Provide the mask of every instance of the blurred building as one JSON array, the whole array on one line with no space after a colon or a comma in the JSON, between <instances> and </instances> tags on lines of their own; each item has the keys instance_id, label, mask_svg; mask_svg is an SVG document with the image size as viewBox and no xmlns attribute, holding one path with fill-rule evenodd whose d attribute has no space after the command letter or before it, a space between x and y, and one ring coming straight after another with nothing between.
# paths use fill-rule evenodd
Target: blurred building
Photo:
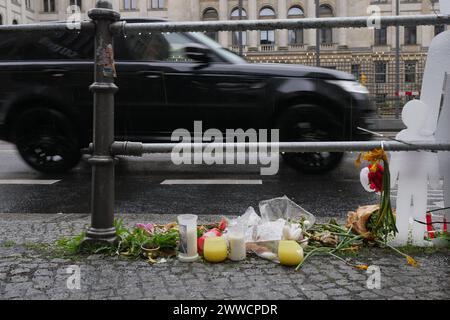
<instances>
[{"instance_id":1,"label":"blurred building","mask_svg":"<svg viewBox=\"0 0 450 320\"><path fill-rule=\"evenodd\" d=\"M419 94L426 53L431 40L436 34L445 30L445 26L420 26L414 27L400 28L400 47L401 51L400 78L400 92L395 91L396 72L395 63L396 34L395 27L380 29L361 28L357 29L320 29L321 66L345 71L354 74L356 78L366 83L380 107L380 113L390 113L392 102L397 95L411 97ZM242 33L242 49L248 61L255 62L291 63L316 65L316 30L295 30L251 31ZM112 0L114 9L119 10L124 18L153 17L164 18L176 21L221 20L239 19L238 0ZM95 5L95 0L0 0L0 24L27 23L41 21L64 20L76 11L74 6L79 6L82 17L86 18L86 12ZM316 16L315 0L243 0L242 19L311 18ZM366 16L370 6L376 5L381 15L395 15L397 0L321 0L318 16L325 17ZM437 0L400 0L400 15L427 14L439 11L439 4ZM239 52L239 32L219 32L208 34L227 48Z\"/></svg>"}]
</instances>

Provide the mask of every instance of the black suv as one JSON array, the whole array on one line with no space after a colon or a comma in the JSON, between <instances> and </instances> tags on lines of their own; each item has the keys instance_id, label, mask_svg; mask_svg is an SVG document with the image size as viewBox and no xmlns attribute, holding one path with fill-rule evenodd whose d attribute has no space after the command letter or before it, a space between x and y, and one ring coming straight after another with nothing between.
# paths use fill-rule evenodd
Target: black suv
<instances>
[{"instance_id":1,"label":"black suv","mask_svg":"<svg viewBox=\"0 0 450 320\"><path fill-rule=\"evenodd\" d=\"M203 120L203 129L214 128L220 129L279 128L281 141L306 141L361 140L366 136L356 130L357 126L366 126L365 120L373 111L369 103L367 90L349 74L333 70L285 64L251 64L200 33L136 33L116 37L114 41L118 91L116 95L115 117L116 139L149 142L170 141L171 133L178 128L193 130L194 120ZM2 33L0 41L0 139L15 143L23 159L32 167L42 172L64 172L76 166L82 156L80 150L92 142L92 114L93 98L87 87L93 82L93 62L94 44L93 35L83 31L55 31L36 33ZM286 161L301 170L309 172L323 172L334 168L341 160L343 154L335 153L284 154ZM126 23L160 21L156 20L135 19Z\"/></svg>"}]
</instances>

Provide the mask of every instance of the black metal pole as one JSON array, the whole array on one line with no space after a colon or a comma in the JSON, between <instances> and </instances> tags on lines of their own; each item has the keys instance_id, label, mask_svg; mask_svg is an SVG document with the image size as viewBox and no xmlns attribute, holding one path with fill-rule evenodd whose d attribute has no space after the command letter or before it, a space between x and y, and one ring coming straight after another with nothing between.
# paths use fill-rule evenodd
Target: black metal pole
<instances>
[{"instance_id":1,"label":"black metal pole","mask_svg":"<svg viewBox=\"0 0 450 320\"><path fill-rule=\"evenodd\" d=\"M93 155L89 160L92 166L91 225L86 234L86 242L102 242L113 243L116 239L116 232L114 226L114 158L111 153L111 147L114 141L114 95L118 88L114 83L115 71L113 49L113 40L110 25L120 19L120 14L112 9L112 4L108 1L98 0L95 8L89 11L88 16L95 22L95 50L94 83L89 87L94 96L93 126Z\"/></svg>"},{"instance_id":2,"label":"black metal pole","mask_svg":"<svg viewBox=\"0 0 450 320\"><path fill-rule=\"evenodd\" d=\"M239 49L239 55L242 56L243 56L243 31L239 31L238 35ZM243 10L243 0L239 0L238 6L239 14L239 20L242 20Z\"/></svg>"},{"instance_id":3,"label":"black metal pole","mask_svg":"<svg viewBox=\"0 0 450 320\"><path fill-rule=\"evenodd\" d=\"M321 29L316 29L316 66L319 67L320 67L321 63L320 54L321 51L320 46L320 37ZM316 18L319 18L320 14L319 15L320 7L320 0L315 0L315 8Z\"/></svg>"},{"instance_id":4,"label":"black metal pole","mask_svg":"<svg viewBox=\"0 0 450 320\"><path fill-rule=\"evenodd\" d=\"M395 83L396 96L397 94L395 101L395 118L399 120L400 114L400 105L401 101L400 92L400 27L396 25L396 41L395 62L396 73L395 77L396 85ZM396 16L400 16L400 0L396 0Z\"/></svg>"}]
</instances>

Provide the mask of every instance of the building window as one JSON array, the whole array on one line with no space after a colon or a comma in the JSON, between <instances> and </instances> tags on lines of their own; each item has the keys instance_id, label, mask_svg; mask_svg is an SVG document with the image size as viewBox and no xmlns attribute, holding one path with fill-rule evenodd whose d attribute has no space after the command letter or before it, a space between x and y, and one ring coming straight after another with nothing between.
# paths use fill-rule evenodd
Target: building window
<instances>
[{"instance_id":1,"label":"building window","mask_svg":"<svg viewBox=\"0 0 450 320\"><path fill-rule=\"evenodd\" d=\"M239 33L240 32L236 31L232 33L232 46L238 46L240 45L239 40ZM247 34L246 32L242 32L242 45L245 46L247 45Z\"/></svg>"},{"instance_id":2,"label":"building window","mask_svg":"<svg viewBox=\"0 0 450 320\"><path fill-rule=\"evenodd\" d=\"M304 29L290 29L288 35L289 39L288 37L289 43L291 45L297 45L302 44L304 43L303 30ZM292 6L288 11L288 18L293 19L303 18L304 16L304 12L302 8L298 6Z\"/></svg>"},{"instance_id":3,"label":"building window","mask_svg":"<svg viewBox=\"0 0 450 320\"><path fill-rule=\"evenodd\" d=\"M404 41L406 45L413 45L417 44L417 27L415 26L411 26L409 27L405 27L404 31L405 33L404 37Z\"/></svg>"},{"instance_id":4,"label":"building window","mask_svg":"<svg viewBox=\"0 0 450 320\"><path fill-rule=\"evenodd\" d=\"M165 0L151 0L151 8L154 9L164 9L165 7Z\"/></svg>"},{"instance_id":5,"label":"building window","mask_svg":"<svg viewBox=\"0 0 450 320\"><path fill-rule=\"evenodd\" d=\"M80 0L70 0L70 6L76 6L80 8L81 10L82 5L82 1Z\"/></svg>"},{"instance_id":6,"label":"building window","mask_svg":"<svg viewBox=\"0 0 450 320\"><path fill-rule=\"evenodd\" d=\"M381 27L380 29L376 28L374 31L374 44L377 46L383 45L387 45L387 27Z\"/></svg>"},{"instance_id":7,"label":"building window","mask_svg":"<svg viewBox=\"0 0 450 320\"><path fill-rule=\"evenodd\" d=\"M238 46L240 45L239 40L239 35L241 32L237 31L233 32L232 33L232 46ZM239 8L234 8L231 12L230 16L231 20L239 20ZM242 44L243 46L247 45L247 33L242 31ZM242 9L242 19L247 19L247 13L245 9Z\"/></svg>"},{"instance_id":8,"label":"building window","mask_svg":"<svg viewBox=\"0 0 450 320\"><path fill-rule=\"evenodd\" d=\"M355 78L358 82L360 80L361 68L362 67L358 64L352 64L351 67L351 73Z\"/></svg>"},{"instance_id":9,"label":"building window","mask_svg":"<svg viewBox=\"0 0 450 320\"><path fill-rule=\"evenodd\" d=\"M405 76L404 82L407 83L415 83L416 81L416 68L417 62L415 61L406 61L405 64L405 73L404 78Z\"/></svg>"},{"instance_id":10,"label":"building window","mask_svg":"<svg viewBox=\"0 0 450 320\"><path fill-rule=\"evenodd\" d=\"M275 34L273 30L264 30L260 32L260 44L263 45L274 45L275 43Z\"/></svg>"},{"instance_id":11,"label":"building window","mask_svg":"<svg viewBox=\"0 0 450 320\"><path fill-rule=\"evenodd\" d=\"M0 25L3 25L3 17L0 13Z\"/></svg>"},{"instance_id":12,"label":"building window","mask_svg":"<svg viewBox=\"0 0 450 320\"><path fill-rule=\"evenodd\" d=\"M123 0L123 9L126 10L136 10L137 8L137 0Z\"/></svg>"},{"instance_id":13,"label":"building window","mask_svg":"<svg viewBox=\"0 0 450 320\"><path fill-rule=\"evenodd\" d=\"M444 25L435 25L434 30L434 32L435 36L445 31L446 30L446 26Z\"/></svg>"},{"instance_id":14,"label":"building window","mask_svg":"<svg viewBox=\"0 0 450 320\"><path fill-rule=\"evenodd\" d=\"M218 20L218 13L216 9L212 8L207 8L203 13L203 20L208 21L213 21Z\"/></svg>"},{"instance_id":15,"label":"building window","mask_svg":"<svg viewBox=\"0 0 450 320\"><path fill-rule=\"evenodd\" d=\"M212 8L208 8L204 10L202 17L203 21L215 21L219 19L218 11L216 9ZM206 32L205 34L212 39L216 41L218 40L218 33L216 32Z\"/></svg>"},{"instance_id":16,"label":"building window","mask_svg":"<svg viewBox=\"0 0 450 320\"><path fill-rule=\"evenodd\" d=\"M385 104L387 100L386 97L387 99L387 94L385 93L377 93L375 97L375 101L377 105L383 105Z\"/></svg>"},{"instance_id":17,"label":"building window","mask_svg":"<svg viewBox=\"0 0 450 320\"><path fill-rule=\"evenodd\" d=\"M260 31L260 44L263 45L274 45L275 43L275 31L273 30L262 30L264 31ZM266 6L261 9L259 13L259 17L262 19L268 19L275 18L275 12L273 8L269 6Z\"/></svg>"},{"instance_id":18,"label":"building window","mask_svg":"<svg viewBox=\"0 0 450 320\"><path fill-rule=\"evenodd\" d=\"M33 9L32 6L33 1L31 0L26 0L25 3L26 10L27 9L31 10Z\"/></svg>"},{"instance_id":19,"label":"building window","mask_svg":"<svg viewBox=\"0 0 450 320\"><path fill-rule=\"evenodd\" d=\"M379 62L375 62L375 82L378 83L386 83L387 73L387 66L386 62L377 61Z\"/></svg>"},{"instance_id":20,"label":"building window","mask_svg":"<svg viewBox=\"0 0 450 320\"><path fill-rule=\"evenodd\" d=\"M275 12L273 8L269 6L266 6L261 9L259 14L260 18L275 18Z\"/></svg>"},{"instance_id":21,"label":"building window","mask_svg":"<svg viewBox=\"0 0 450 320\"><path fill-rule=\"evenodd\" d=\"M47 13L54 12L56 11L55 0L43 0L43 11Z\"/></svg>"},{"instance_id":22,"label":"building window","mask_svg":"<svg viewBox=\"0 0 450 320\"><path fill-rule=\"evenodd\" d=\"M13 25L17 25L18 24L18 20L14 19L12 22Z\"/></svg>"},{"instance_id":23,"label":"building window","mask_svg":"<svg viewBox=\"0 0 450 320\"><path fill-rule=\"evenodd\" d=\"M232 20L238 20L239 18L239 8L235 8L231 11L231 15L230 16ZM242 19L246 19L247 18L247 14L245 9L242 9Z\"/></svg>"},{"instance_id":24,"label":"building window","mask_svg":"<svg viewBox=\"0 0 450 320\"><path fill-rule=\"evenodd\" d=\"M323 44L332 44L333 42L333 33L332 28L322 28L324 29L320 29L320 43ZM331 6L326 4L324 4L319 6L319 17L333 17L334 15L333 10Z\"/></svg>"}]
</instances>

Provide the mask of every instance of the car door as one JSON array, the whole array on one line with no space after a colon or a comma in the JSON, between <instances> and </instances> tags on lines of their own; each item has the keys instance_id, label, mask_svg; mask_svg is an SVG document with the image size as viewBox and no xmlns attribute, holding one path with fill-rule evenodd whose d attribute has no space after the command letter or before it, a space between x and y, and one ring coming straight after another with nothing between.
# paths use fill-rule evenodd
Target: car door
<instances>
[{"instance_id":1,"label":"car door","mask_svg":"<svg viewBox=\"0 0 450 320\"><path fill-rule=\"evenodd\" d=\"M157 140L161 135L165 135L168 129L166 125L170 120L166 111L166 99L163 75L164 69L158 62L159 40L149 34L144 35L136 33L121 37L114 38L117 76L116 80L119 90L116 95L116 106L122 110L122 115L126 122L125 130L122 134L124 139L146 141Z\"/></svg>"},{"instance_id":2,"label":"car door","mask_svg":"<svg viewBox=\"0 0 450 320\"><path fill-rule=\"evenodd\" d=\"M264 127L270 107L266 98L268 78L239 72L238 66L224 63L213 63L199 67L198 63L184 63L175 65L165 75L167 91L168 108L184 109L191 109L190 121L202 121L203 130L211 128L217 128L224 132L228 129L242 128L243 129ZM193 127L191 123L189 128Z\"/></svg>"},{"instance_id":3,"label":"car door","mask_svg":"<svg viewBox=\"0 0 450 320\"><path fill-rule=\"evenodd\" d=\"M237 128L258 128L267 124L264 120L270 111L270 102L266 99L268 78L263 76L251 74L241 71L239 65L227 61L213 50L210 51L211 63L201 63L190 60L185 53L185 48L199 41L199 37L193 37L189 34L179 33L164 34L171 49L170 58L164 74L167 98L167 108L173 112L181 112L183 128L193 130L193 122L202 120L203 130L214 128L223 130Z\"/></svg>"}]
</instances>

